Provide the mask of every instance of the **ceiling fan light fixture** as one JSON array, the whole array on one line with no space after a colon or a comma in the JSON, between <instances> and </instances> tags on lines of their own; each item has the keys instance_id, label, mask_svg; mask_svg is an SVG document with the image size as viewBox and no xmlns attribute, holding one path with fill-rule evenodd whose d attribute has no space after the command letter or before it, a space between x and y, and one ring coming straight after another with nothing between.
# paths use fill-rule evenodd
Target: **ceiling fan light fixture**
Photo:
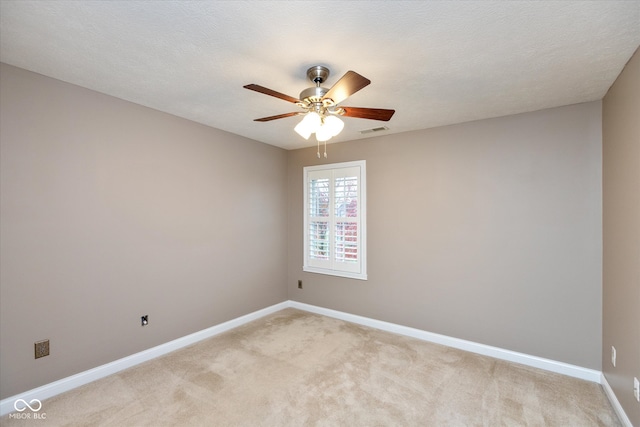
<instances>
[{"instance_id":1,"label":"ceiling fan light fixture","mask_svg":"<svg viewBox=\"0 0 640 427\"><path fill-rule=\"evenodd\" d=\"M325 117L323 127L327 127L331 135L331 137L336 136L343 130L344 126L344 122L337 117L332 115Z\"/></svg>"},{"instance_id":2,"label":"ceiling fan light fixture","mask_svg":"<svg viewBox=\"0 0 640 427\"><path fill-rule=\"evenodd\" d=\"M326 142L331 138L338 135L344 129L344 122L337 117L340 116L375 120L389 121L395 112L394 110L375 108L349 107L340 105L341 102L370 84L370 80L353 71L348 71L332 86L328 89L321 86L329 76L329 69L323 66L315 66L307 69L307 76L314 86L301 91L299 98L295 98L290 96L256 84L245 85L244 88L275 97L294 104L301 108L304 112L293 112L260 118L253 121L264 122L300 115L304 115L303 119L295 126L294 130L307 141L314 132L318 143L318 156L320 156L319 149L319 143L324 142L326 159Z\"/></svg>"},{"instance_id":3,"label":"ceiling fan light fixture","mask_svg":"<svg viewBox=\"0 0 640 427\"><path fill-rule=\"evenodd\" d=\"M305 139L309 139L310 135L316 131L321 126L322 120L319 114L315 112L308 112L303 119L294 129L297 133Z\"/></svg>"},{"instance_id":4,"label":"ceiling fan light fixture","mask_svg":"<svg viewBox=\"0 0 640 427\"><path fill-rule=\"evenodd\" d=\"M326 124L323 124L323 125L319 127L315 133L316 135L316 139L320 142L324 142L328 140L333 136L331 132L332 132L332 130L330 126Z\"/></svg>"}]
</instances>

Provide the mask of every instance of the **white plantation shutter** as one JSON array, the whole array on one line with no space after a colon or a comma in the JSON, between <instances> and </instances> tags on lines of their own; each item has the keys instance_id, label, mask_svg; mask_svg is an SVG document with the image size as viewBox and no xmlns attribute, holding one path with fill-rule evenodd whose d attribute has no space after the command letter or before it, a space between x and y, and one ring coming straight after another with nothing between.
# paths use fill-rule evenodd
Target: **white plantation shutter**
<instances>
[{"instance_id":1,"label":"white plantation shutter","mask_svg":"<svg viewBox=\"0 0 640 427\"><path fill-rule=\"evenodd\" d=\"M313 272L362 279L366 279L366 244L365 240L366 222L365 161L357 161L304 168L304 263L303 270Z\"/></svg>"}]
</instances>

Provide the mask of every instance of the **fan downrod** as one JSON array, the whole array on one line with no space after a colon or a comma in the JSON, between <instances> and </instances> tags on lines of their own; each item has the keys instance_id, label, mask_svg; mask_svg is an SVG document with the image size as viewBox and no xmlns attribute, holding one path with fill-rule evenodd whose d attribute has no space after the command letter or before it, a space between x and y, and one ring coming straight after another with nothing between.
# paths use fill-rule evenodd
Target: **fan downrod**
<instances>
[{"instance_id":1,"label":"fan downrod","mask_svg":"<svg viewBox=\"0 0 640 427\"><path fill-rule=\"evenodd\" d=\"M318 65L310 68L307 71L307 77L316 85L302 91L299 98L302 102L301 107L308 108L313 105L315 109L319 111L320 108L325 107L333 102L330 100L323 100L324 95L330 90L321 86L321 84L326 81L330 73L329 69L323 66ZM324 105L325 102L328 105Z\"/></svg>"}]
</instances>

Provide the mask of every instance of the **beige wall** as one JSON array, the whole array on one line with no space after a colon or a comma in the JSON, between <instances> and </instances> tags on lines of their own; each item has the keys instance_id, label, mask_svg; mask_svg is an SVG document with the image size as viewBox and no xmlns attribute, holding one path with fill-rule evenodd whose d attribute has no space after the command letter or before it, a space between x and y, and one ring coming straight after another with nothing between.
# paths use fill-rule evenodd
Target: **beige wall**
<instances>
[{"instance_id":1,"label":"beige wall","mask_svg":"<svg viewBox=\"0 0 640 427\"><path fill-rule=\"evenodd\" d=\"M605 97L603 103L603 251L603 361L602 370L633 425L640 426L640 405L633 396L633 376L640 378L640 50L636 52ZM617 349L617 361L615 369L610 362L611 345Z\"/></svg>"},{"instance_id":2,"label":"beige wall","mask_svg":"<svg viewBox=\"0 0 640 427\"><path fill-rule=\"evenodd\" d=\"M600 370L602 365L601 102L596 102L328 146L329 160L317 160L314 148L288 152L3 64L0 73L0 209L0 293L0 399L142 350L281 301L287 298ZM360 159L368 161L369 281L359 281L302 272L302 166ZM51 338L51 357L33 360L33 341ZM139 315L150 314L150 326L139 327ZM304 289L297 290L297 279L304 279Z\"/></svg>"},{"instance_id":3,"label":"beige wall","mask_svg":"<svg viewBox=\"0 0 640 427\"><path fill-rule=\"evenodd\" d=\"M373 138L328 146L328 160L318 160L315 147L289 152L289 262L288 285L290 299L599 370L601 366L601 102L583 104L439 128ZM302 272L302 166L352 160L367 160L368 212L368 282ZM297 289L297 279L303 279L303 290Z\"/></svg>"},{"instance_id":4,"label":"beige wall","mask_svg":"<svg viewBox=\"0 0 640 427\"><path fill-rule=\"evenodd\" d=\"M4 398L166 342L287 299L286 285L286 151L3 64L0 73L0 124L1 197L0 398ZM34 361L33 342L49 338L52 355ZM151 323L142 329L139 316L149 314Z\"/></svg>"}]
</instances>

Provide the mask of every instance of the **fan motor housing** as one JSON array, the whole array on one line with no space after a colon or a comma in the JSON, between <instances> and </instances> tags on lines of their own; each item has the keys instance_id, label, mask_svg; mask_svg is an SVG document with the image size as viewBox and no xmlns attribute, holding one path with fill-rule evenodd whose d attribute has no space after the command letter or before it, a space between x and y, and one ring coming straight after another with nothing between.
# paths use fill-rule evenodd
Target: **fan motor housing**
<instances>
[{"instance_id":1,"label":"fan motor housing","mask_svg":"<svg viewBox=\"0 0 640 427\"><path fill-rule=\"evenodd\" d=\"M314 87L311 87L304 90L300 93L299 99L312 103L317 102L321 102L323 97L329 90L329 89L318 86Z\"/></svg>"}]
</instances>

